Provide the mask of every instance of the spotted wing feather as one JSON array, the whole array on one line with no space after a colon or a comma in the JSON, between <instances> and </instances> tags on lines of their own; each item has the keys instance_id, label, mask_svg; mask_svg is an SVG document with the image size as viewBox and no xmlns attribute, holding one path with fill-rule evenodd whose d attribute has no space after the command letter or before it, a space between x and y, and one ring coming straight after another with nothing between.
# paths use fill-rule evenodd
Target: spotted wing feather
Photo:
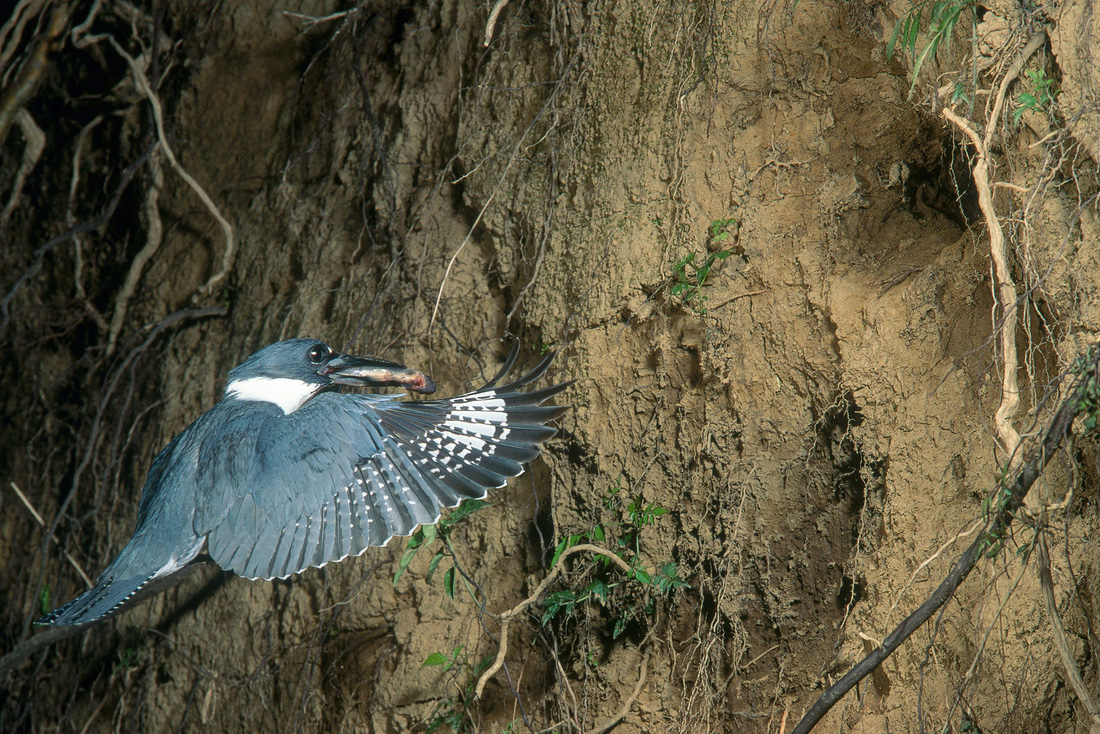
<instances>
[{"instance_id":1,"label":"spotted wing feather","mask_svg":"<svg viewBox=\"0 0 1100 734\"><path fill-rule=\"evenodd\" d=\"M260 459L250 482L252 491L238 492L228 513L209 535L209 553L220 566L250 578L279 578L387 544L392 537L410 535L417 526L438 522L441 507L454 507L466 498L481 498L523 471L523 465L537 456L539 444L555 434L555 429L545 424L565 412L563 407L542 405L572 383L526 392L522 389L541 376L549 366L550 356L519 380L503 385L497 384L514 361L514 352L499 375L479 390L447 400L401 401L390 397L325 393L306 404L256 448ZM287 467L307 467L290 476Z\"/></svg>"}]
</instances>

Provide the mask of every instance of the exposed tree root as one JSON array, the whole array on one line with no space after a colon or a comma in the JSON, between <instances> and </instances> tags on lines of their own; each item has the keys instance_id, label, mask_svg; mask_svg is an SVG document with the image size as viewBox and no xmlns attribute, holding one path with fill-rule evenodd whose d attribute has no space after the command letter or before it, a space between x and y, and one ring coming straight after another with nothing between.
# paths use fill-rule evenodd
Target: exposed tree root
<instances>
[{"instance_id":1,"label":"exposed tree root","mask_svg":"<svg viewBox=\"0 0 1100 734\"><path fill-rule=\"evenodd\" d=\"M145 267L159 249L162 241L163 227L158 207L159 197L164 184L162 169L156 153L150 159L152 182L146 192L145 215L147 226L147 237L145 245L132 261L124 283L117 296L109 330L106 355L110 358L114 353L130 300L136 291Z\"/></svg>"},{"instance_id":2,"label":"exposed tree root","mask_svg":"<svg viewBox=\"0 0 1100 734\"><path fill-rule=\"evenodd\" d=\"M8 202L0 216L0 228L6 224L19 201L27 177L35 167L45 149L46 139L45 134L32 117L25 109L20 109L14 118L24 138L24 148L23 159L14 179Z\"/></svg>"},{"instance_id":3,"label":"exposed tree root","mask_svg":"<svg viewBox=\"0 0 1100 734\"><path fill-rule=\"evenodd\" d=\"M1011 468L1015 468L1020 460L1019 452L1020 436L1012 422L1019 408L1018 370L1019 366L1016 339L1018 296L1009 266L1005 235L996 212L992 194L992 163L990 152L993 137L1009 86L1019 75L1030 56L1046 43L1047 36L1044 30L1033 36L1000 81L993 106L988 115L984 139L980 138L971 123L946 106L941 114L969 138L976 151L972 172L979 203L990 238L990 251L995 279L994 296L1000 307L1000 314L994 314L994 328L999 334L1003 361L1002 376L1002 399L994 417L995 426ZM1029 511L1037 510L1037 503L1029 503Z\"/></svg>"},{"instance_id":4,"label":"exposed tree root","mask_svg":"<svg viewBox=\"0 0 1100 734\"><path fill-rule=\"evenodd\" d=\"M16 119L18 113L34 96L49 64L48 57L56 42L64 32L68 19L65 6L59 3L54 9L48 29L36 42L24 64L10 84L0 91L0 145L5 140L11 125Z\"/></svg>"},{"instance_id":5,"label":"exposed tree root","mask_svg":"<svg viewBox=\"0 0 1100 734\"><path fill-rule=\"evenodd\" d=\"M228 276L235 256L236 247L233 229L203 187L182 167L168 143L165 131L161 106L159 100L143 70L134 58L122 48L112 36L106 36L110 43L115 50L129 65L138 87L146 97L152 107L156 129L161 148L173 169L198 196L211 215L218 223L222 229L225 240L225 246L220 267L199 290L200 295L207 295Z\"/></svg>"},{"instance_id":6,"label":"exposed tree root","mask_svg":"<svg viewBox=\"0 0 1100 734\"><path fill-rule=\"evenodd\" d=\"M44 243L34 251L32 264L19 276L0 302L0 334L6 329L10 321L10 305L23 286L40 271L45 257L53 248L83 233L97 229L110 220L127 186L140 167L152 152L152 146L124 170L114 193L101 215L95 219L76 226Z\"/></svg>"}]
</instances>

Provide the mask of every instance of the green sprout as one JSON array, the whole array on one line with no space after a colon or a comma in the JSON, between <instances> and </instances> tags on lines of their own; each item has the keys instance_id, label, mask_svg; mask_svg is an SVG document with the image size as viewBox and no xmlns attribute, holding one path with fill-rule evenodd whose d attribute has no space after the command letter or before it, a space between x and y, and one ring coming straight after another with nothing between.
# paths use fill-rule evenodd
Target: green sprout
<instances>
[{"instance_id":1,"label":"green sprout","mask_svg":"<svg viewBox=\"0 0 1100 734\"><path fill-rule=\"evenodd\" d=\"M929 60L935 58L941 46L947 48L959 19L965 11L970 10L973 14L977 9L977 0L921 0L912 3L907 11L895 26L887 45L887 56L892 57L895 49L899 48L913 57L913 68L911 92L924 65ZM919 38L922 32L926 33L927 41L918 53L917 47Z\"/></svg>"},{"instance_id":2,"label":"green sprout","mask_svg":"<svg viewBox=\"0 0 1100 734\"><path fill-rule=\"evenodd\" d=\"M470 515L491 505L486 501L470 499L465 501L446 518L441 520L435 525L422 525L410 536L395 573L393 583L396 587L398 581L420 549L439 539L440 543L429 563L425 579L430 584L444 556L450 555L453 559L454 553L450 543L450 533L456 525ZM456 569L453 564L443 573L443 588L448 597L454 599L455 593Z\"/></svg>"},{"instance_id":3,"label":"green sprout","mask_svg":"<svg viewBox=\"0 0 1100 734\"><path fill-rule=\"evenodd\" d=\"M1013 124L1018 125L1024 112L1031 110L1053 112L1054 103L1060 91L1054 88L1055 81L1047 77L1044 71L1040 70L1028 70L1024 73L1030 81L1033 92L1021 92L1017 98L1017 107L1012 111Z\"/></svg>"},{"instance_id":4,"label":"green sprout","mask_svg":"<svg viewBox=\"0 0 1100 734\"><path fill-rule=\"evenodd\" d=\"M715 263L726 259L734 252L729 249L717 249L734 237L728 229L731 225L736 224L738 220L734 218L720 218L712 221L708 227L708 249L715 250L699 263L696 258L698 253L691 252L679 259L673 266L673 277L675 281L671 290L672 296L681 298L681 303L692 308L698 315L704 315L707 311L704 305L707 297L703 291L704 286Z\"/></svg>"}]
</instances>

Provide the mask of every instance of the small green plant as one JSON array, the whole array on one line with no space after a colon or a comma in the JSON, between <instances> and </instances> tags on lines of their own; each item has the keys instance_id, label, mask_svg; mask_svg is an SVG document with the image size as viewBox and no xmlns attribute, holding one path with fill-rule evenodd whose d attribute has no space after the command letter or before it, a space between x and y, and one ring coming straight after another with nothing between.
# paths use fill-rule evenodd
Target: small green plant
<instances>
[{"instance_id":1,"label":"small green plant","mask_svg":"<svg viewBox=\"0 0 1100 734\"><path fill-rule=\"evenodd\" d=\"M422 667L441 667L444 672L454 670L456 675L464 674L465 680L464 684L458 686L459 690L457 695L439 702L425 726L426 732L435 732L445 727L454 732L466 732L472 723L468 715L468 702L472 701L478 679L494 660L492 655L483 657L475 664L470 663L461 645L454 648L450 654L436 652L429 655L422 664Z\"/></svg>"},{"instance_id":2,"label":"small green plant","mask_svg":"<svg viewBox=\"0 0 1100 734\"><path fill-rule=\"evenodd\" d=\"M954 88L950 97L950 104L953 106L963 104L969 107L971 103L971 97L967 93L967 87L961 81L955 83Z\"/></svg>"},{"instance_id":3,"label":"small green plant","mask_svg":"<svg viewBox=\"0 0 1100 734\"><path fill-rule=\"evenodd\" d=\"M729 227L738 223L737 218L719 218L714 220L709 224L708 229L709 241L710 245L708 249L715 250L731 240L732 234L728 231Z\"/></svg>"},{"instance_id":4,"label":"small green plant","mask_svg":"<svg viewBox=\"0 0 1100 734\"><path fill-rule=\"evenodd\" d=\"M1008 479L1006 474L1003 470L998 480L998 489L983 500L982 509L983 517L987 522L992 517L998 514L1012 496L1011 490L1007 484ZM996 557L1003 548L1006 538L1002 531L991 531L982 535L979 545L979 553L991 559Z\"/></svg>"},{"instance_id":5,"label":"small green plant","mask_svg":"<svg viewBox=\"0 0 1100 734\"><path fill-rule=\"evenodd\" d=\"M684 305L688 306L700 316L707 313L704 303L708 299L703 291L704 286L715 263L726 259L734 252L729 249L717 249L731 240L732 235L727 229L738 221L734 218L720 218L712 221L708 227L708 249L712 250L701 263L696 261L697 253L691 252L679 259L673 266L674 283L671 292L674 297L679 297Z\"/></svg>"},{"instance_id":6,"label":"small green plant","mask_svg":"<svg viewBox=\"0 0 1100 734\"><path fill-rule=\"evenodd\" d=\"M1013 123L1018 125L1023 114L1028 110L1052 112L1054 107L1054 103L1060 91L1054 88L1056 82L1045 75L1045 71L1040 70L1027 70L1025 74L1031 82L1032 92L1021 92L1017 98L1017 107L1012 111Z\"/></svg>"},{"instance_id":7,"label":"small green plant","mask_svg":"<svg viewBox=\"0 0 1100 734\"><path fill-rule=\"evenodd\" d=\"M936 56L941 46L947 47L959 19L968 10L975 14L977 7L977 0L921 0L912 2L909 8L895 26L887 45L887 56L891 57L897 48L913 57L912 91L925 63ZM918 41L923 32L928 39L918 53Z\"/></svg>"},{"instance_id":8,"label":"small green plant","mask_svg":"<svg viewBox=\"0 0 1100 734\"><path fill-rule=\"evenodd\" d=\"M46 615L51 611L50 606L51 590L49 584L47 583L43 585L43 586L39 594L38 600L42 615Z\"/></svg>"},{"instance_id":9,"label":"small green plant","mask_svg":"<svg viewBox=\"0 0 1100 734\"><path fill-rule=\"evenodd\" d=\"M1090 352L1089 354L1080 356L1075 362L1071 371L1086 383L1082 391L1076 409L1077 413L1085 416L1082 425L1084 432L1090 433L1096 430L1100 424L1100 382L1097 374L1093 367L1094 355Z\"/></svg>"},{"instance_id":10,"label":"small green plant","mask_svg":"<svg viewBox=\"0 0 1100 734\"><path fill-rule=\"evenodd\" d=\"M430 584L444 556L450 555L453 559L454 554L450 544L450 533L456 525L470 515L490 505L487 501L469 499L465 501L446 518L441 520L435 525L422 525L410 536L394 576L393 583L396 587L398 581L420 549L438 540L440 544L430 560L425 579ZM453 564L443 573L443 587L447 596L453 599L455 595L456 568Z\"/></svg>"},{"instance_id":11,"label":"small green plant","mask_svg":"<svg viewBox=\"0 0 1100 734\"><path fill-rule=\"evenodd\" d=\"M594 601L613 612L615 620L612 635L615 639L623 634L631 622L654 612L656 599L688 585L679 577L676 563L666 562L657 572L650 572L640 562L642 529L655 523L669 510L654 503L646 503L639 495L627 496L620 477L606 491L604 507L622 513L625 522L614 524L613 529L619 530L613 544L614 553L631 568L623 580L608 576L611 562L606 556L595 556L588 567L594 577L583 588L558 590L548 593L543 601L544 610L540 622L545 626L558 617L571 617L578 606ZM603 524L597 524L585 534L573 534L562 539L557 546L550 567L555 566L565 551L583 540L605 544L609 533Z\"/></svg>"}]
</instances>

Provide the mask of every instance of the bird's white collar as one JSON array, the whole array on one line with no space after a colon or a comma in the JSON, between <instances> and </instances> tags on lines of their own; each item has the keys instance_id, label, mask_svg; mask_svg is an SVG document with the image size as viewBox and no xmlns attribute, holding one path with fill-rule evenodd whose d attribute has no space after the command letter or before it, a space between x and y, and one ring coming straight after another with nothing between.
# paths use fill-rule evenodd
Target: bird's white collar
<instances>
[{"instance_id":1,"label":"bird's white collar","mask_svg":"<svg viewBox=\"0 0 1100 734\"><path fill-rule=\"evenodd\" d=\"M319 390L321 386L296 379L255 377L251 378L233 380L226 386L226 396L241 400L269 402L279 406L287 416L297 410Z\"/></svg>"}]
</instances>

